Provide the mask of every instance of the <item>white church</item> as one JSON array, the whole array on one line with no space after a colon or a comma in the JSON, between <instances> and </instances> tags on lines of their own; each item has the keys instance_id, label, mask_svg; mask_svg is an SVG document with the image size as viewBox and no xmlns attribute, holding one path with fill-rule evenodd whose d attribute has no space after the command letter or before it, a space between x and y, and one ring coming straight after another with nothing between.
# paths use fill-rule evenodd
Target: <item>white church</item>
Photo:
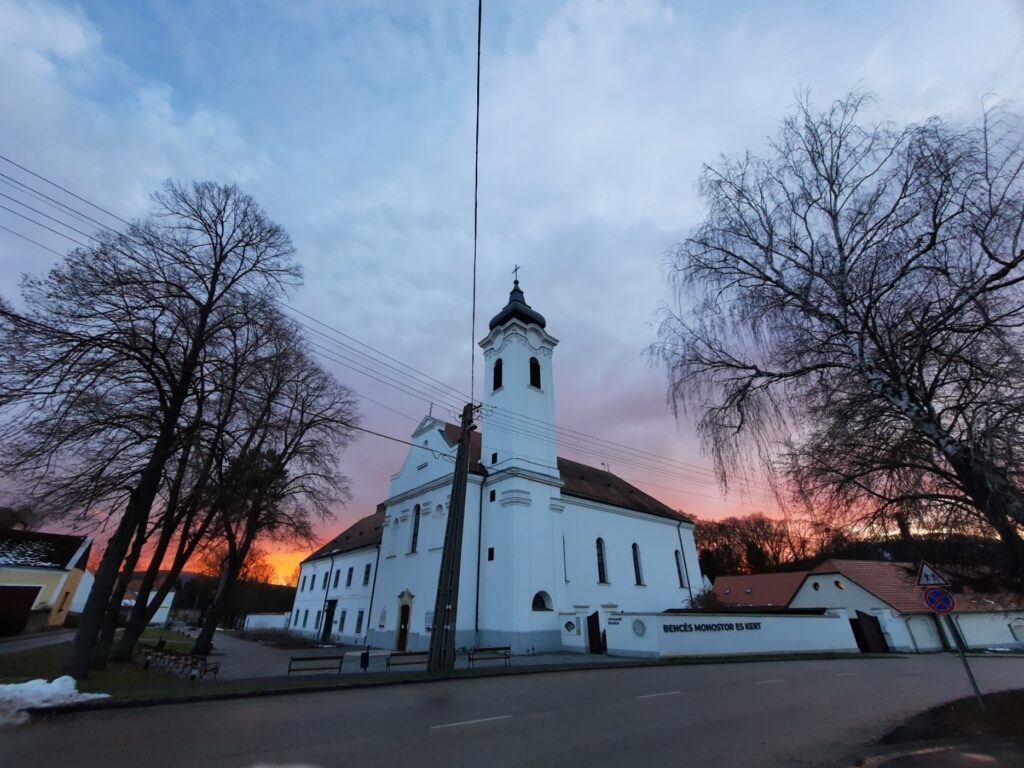
<instances>
[{"instance_id":1,"label":"white church","mask_svg":"<svg viewBox=\"0 0 1024 768\"><path fill-rule=\"evenodd\" d=\"M702 585L691 519L607 471L559 457L555 432L554 351L558 341L546 329L545 318L526 303L517 279L506 306L490 321L488 334L481 342L487 373L480 431L473 431L462 547L456 642L458 647L510 646L515 654L565 651L601 653L603 632L629 612L653 614L686 607ZM398 472L391 477L389 495L373 514L360 520L303 561L296 598L288 621L291 631L332 641L396 650L426 650L429 641L459 433L456 426L427 415L412 434L410 450Z\"/></svg>"}]
</instances>

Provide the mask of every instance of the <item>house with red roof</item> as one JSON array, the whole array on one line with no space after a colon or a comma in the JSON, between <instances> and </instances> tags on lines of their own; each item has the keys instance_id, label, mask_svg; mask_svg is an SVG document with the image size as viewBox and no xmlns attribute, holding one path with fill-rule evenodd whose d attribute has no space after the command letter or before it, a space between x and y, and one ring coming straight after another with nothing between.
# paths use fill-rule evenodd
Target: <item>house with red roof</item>
<instances>
[{"instance_id":1,"label":"house with red roof","mask_svg":"<svg viewBox=\"0 0 1024 768\"><path fill-rule=\"evenodd\" d=\"M969 648L999 647L1024 649L1024 605L1019 598L1008 594L986 595L964 589L954 590L955 609L947 619L936 614L925 604L922 587L917 586L918 566L911 563L834 559L828 559L807 573L788 605L794 608L824 607L846 609L851 616L864 615L877 617L889 649L904 651L940 651L955 648L957 632Z\"/></svg>"}]
</instances>

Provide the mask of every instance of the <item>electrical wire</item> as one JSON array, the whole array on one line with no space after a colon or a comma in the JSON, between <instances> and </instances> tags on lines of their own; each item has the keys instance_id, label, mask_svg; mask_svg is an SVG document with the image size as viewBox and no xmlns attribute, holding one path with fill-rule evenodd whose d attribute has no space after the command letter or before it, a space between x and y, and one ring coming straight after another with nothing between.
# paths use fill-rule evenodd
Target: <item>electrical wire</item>
<instances>
[{"instance_id":1,"label":"electrical wire","mask_svg":"<svg viewBox=\"0 0 1024 768\"><path fill-rule=\"evenodd\" d=\"M300 325L333 345L342 346L347 352L360 356L358 361L336 350L317 343L319 356L424 402L443 406L457 414L460 409L457 403L469 398L457 389L408 365L288 304L283 304L286 308L321 327L316 328L296 320ZM559 427L543 420L496 406L489 406L490 415L484 419L499 428L527 436L538 437L538 430L556 445L561 444L581 453L608 459L640 469L672 475L685 482L717 486L718 482L713 472L705 467L673 459L564 427ZM122 222L127 221L85 198L1 155L1 159ZM3 178L11 179L27 193L43 197L70 214L103 226L96 220L28 185L0 173ZM83 247L90 247L85 243L5 206L0 205L4 209L19 217ZM7 195L0 194L41 215L91 239L98 239ZM52 253L60 252L3 225L4 230ZM750 481L740 481L739 486L764 492L772 490ZM369 351L365 352L319 329L325 329ZM414 421L413 417L396 411L399 415ZM560 440L549 437L552 431ZM390 407L375 401L371 401L382 407Z\"/></svg>"}]
</instances>

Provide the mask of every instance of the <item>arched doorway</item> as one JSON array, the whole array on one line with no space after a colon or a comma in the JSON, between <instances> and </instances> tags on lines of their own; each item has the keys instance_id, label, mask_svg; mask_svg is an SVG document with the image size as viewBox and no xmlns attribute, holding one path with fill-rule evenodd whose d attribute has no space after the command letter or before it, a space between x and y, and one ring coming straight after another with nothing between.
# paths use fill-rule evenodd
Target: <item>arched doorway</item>
<instances>
[{"instance_id":1,"label":"arched doorway","mask_svg":"<svg viewBox=\"0 0 1024 768\"><path fill-rule=\"evenodd\" d=\"M411 618L411 607L414 600L414 596L407 588L398 595L398 609L395 633L395 651L408 651L409 630Z\"/></svg>"},{"instance_id":2,"label":"arched doorway","mask_svg":"<svg viewBox=\"0 0 1024 768\"><path fill-rule=\"evenodd\" d=\"M396 640L396 650L401 651L406 651L408 642L408 633L411 609L409 605L401 605L399 612Z\"/></svg>"}]
</instances>

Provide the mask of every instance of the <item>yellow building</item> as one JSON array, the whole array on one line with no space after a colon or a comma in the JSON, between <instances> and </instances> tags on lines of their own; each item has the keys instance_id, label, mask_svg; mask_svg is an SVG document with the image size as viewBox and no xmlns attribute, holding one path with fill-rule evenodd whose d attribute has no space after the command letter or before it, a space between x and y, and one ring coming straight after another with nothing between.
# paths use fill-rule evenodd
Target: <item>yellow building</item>
<instances>
[{"instance_id":1,"label":"yellow building","mask_svg":"<svg viewBox=\"0 0 1024 768\"><path fill-rule=\"evenodd\" d=\"M16 635L23 632L61 626L66 618L87 563L92 542L90 537L10 529L0 531L0 636Z\"/></svg>"}]
</instances>

